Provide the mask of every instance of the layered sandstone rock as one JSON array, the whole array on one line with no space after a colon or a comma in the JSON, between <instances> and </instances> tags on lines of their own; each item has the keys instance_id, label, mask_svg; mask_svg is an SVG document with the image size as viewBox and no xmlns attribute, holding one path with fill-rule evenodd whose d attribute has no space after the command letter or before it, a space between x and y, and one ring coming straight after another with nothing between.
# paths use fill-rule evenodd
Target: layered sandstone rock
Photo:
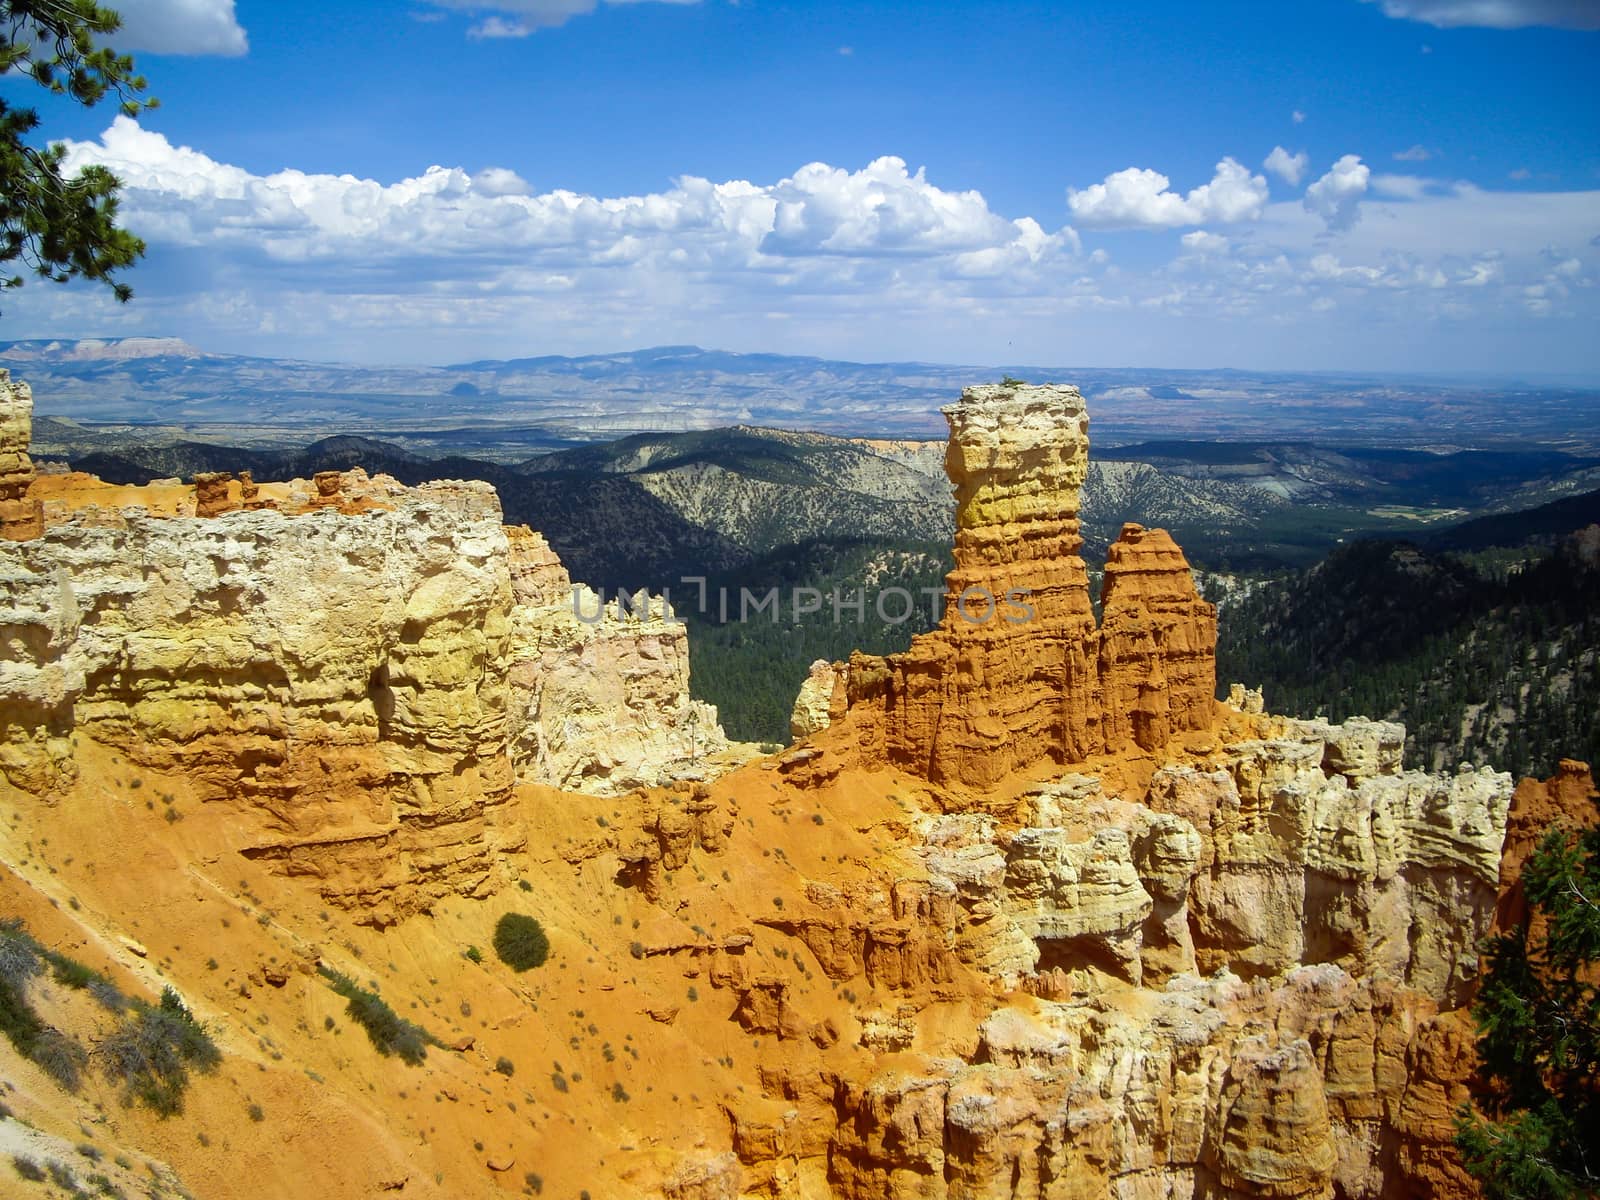
<instances>
[{"instance_id":1,"label":"layered sandstone rock","mask_svg":"<svg viewBox=\"0 0 1600 1200\"><path fill-rule=\"evenodd\" d=\"M250 830L244 852L281 861L287 870L322 877L327 890L384 918L392 894L402 910L445 888L474 887L486 878L497 841L492 815L510 792L505 675L484 670L510 651L510 584L497 500L484 484L417 488L398 508L353 519L331 511L295 517L265 510L193 521L132 516L119 526L70 521L4 553L0 582L15 630L0 668L12 781L39 785L72 768L60 740L77 730L147 769L183 772L210 802L238 806Z\"/></svg>"},{"instance_id":2,"label":"layered sandstone rock","mask_svg":"<svg viewBox=\"0 0 1600 1200\"><path fill-rule=\"evenodd\" d=\"M1467 1001L1476 972L1476 944L1492 922L1511 790L1511 777L1485 768L1443 777L1399 769L1400 726L1356 719L1337 727L1321 722L1280 721L1284 736L1229 745L1218 769L1166 766L1153 777L1147 803L1190 822L1200 837L1201 851L1189 902L1198 966L1208 971L1224 964L1244 976L1274 975L1303 962L1337 962L1358 975L1390 978L1433 996L1449 1008Z\"/></svg>"},{"instance_id":3,"label":"layered sandstone rock","mask_svg":"<svg viewBox=\"0 0 1600 1200\"><path fill-rule=\"evenodd\" d=\"M241 852L318 882L325 895L383 924L443 895L487 887L497 851L522 839L500 817L516 778L614 793L680 774L713 772L706 759L729 748L712 709L689 699L686 629L656 602L649 616L634 616L585 594L576 608L565 570L538 534L504 527L494 489L480 483L438 483L412 489L358 470L263 487L219 472L196 477L189 520L164 489L111 488L82 476L80 505L63 477L52 523L24 542L0 546L0 603L7 632L0 643L0 768L12 784L40 794L64 794L77 778L74 738L81 735L146 769L184 775L206 802L238 810ZM4 433L26 448L29 396L7 383Z\"/></svg>"},{"instance_id":4,"label":"layered sandstone rock","mask_svg":"<svg viewBox=\"0 0 1600 1200\"><path fill-rule=\"evenodd\" d=\"M25 382L11 382L9 370L0 369L0 539L23 540L38 536L43 526L42 502L27 495L36 476L30 455L32 403L31 389Z\"/></svg>"},{"instance_id":5,"label":"layered sandstone rock","mask_svg":"<svg viewBox=\"0 0 1600 1200\"><path fill-rule=\"evenodd\" d=\"M856 1197L1041 1197L1194 1195L1299 1197L1469 1194L1451 1148L1454 1110L1463 1102L1473 1036L1464 1011L1477 970L1475 947L1491 926L1512 780L1485 769L1443 777L1404 771L1390 748L1404 732L1378 722L1298 722L1260 716L1236 728L1263 736L1232 740L1112 790L1098 777L1071 773L1024 791L1008 816L960 812L911 818L906 856L824 907L830 888L811 883L802 912L760 922L798 938L842 986L862 981L901 997L897 1010L861 1013L860 1046L896 1056L861 1075L842 1068L785 1143L789 1157L773 1164L749 1146L742 1156L756 1178L804 1177L809 1154L824 1166L831 1194ZM976 1045L940 1029L929 999L958 992L968 971L996 992ZM785 1101L803 1092L802 1078L780 1074L770 1085ZM892 971L883 969L887 945L898 948Z\"/></svg>"},{"instance_id":6,"label":"layered sandstone rock","mask_svg":"<svg viewBox=\"0 0 1600 1200\"><path fill-rule=\"evenodd\" d=\"M915 639L909 651L886 659L856 654L850 663L848 692L851 723L866 763L886 762L939 782L988 788L1014 770L1045 760L1067 763L1131 745L1153 750L1178 732L1208 727L1213 719L1215 616L1213 607L1198 597L1182 554L1164 532L1126 526L1106 565L1103 623L1096 625L1076 512L1088 458L1087 415L1078 390L1063 386L992 385L966 389L960 403L943 410L952 430L945 464L956 496L955 568L947 577L947 608L940 628Z\"/></svg>"},{"instance_id":7,"label":"layered sandstone rock","mask_svg":"<svg viewBox=\"0 0 1600 1200\"><path fill-rule=\"evenodd\" d=\"M514 734L510 748L519 776L569 789L612 795L677 778L706 777L709 763L731 749L713 706L690 698L687 629L660 598L641 593L627 602L605 601L585 587L574 588L558 558L539 535L523 528L510 530L510 562L517 602L511 613L512 643L507 660Z\"/></svg>"}]
</instances>

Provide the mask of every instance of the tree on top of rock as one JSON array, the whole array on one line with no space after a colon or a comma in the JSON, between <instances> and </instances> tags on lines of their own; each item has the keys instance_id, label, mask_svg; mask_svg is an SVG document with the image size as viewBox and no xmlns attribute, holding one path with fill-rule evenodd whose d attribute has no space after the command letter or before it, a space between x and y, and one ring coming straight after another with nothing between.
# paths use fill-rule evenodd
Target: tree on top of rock
<instances>
[{"instance_id":1,"label":"tree on top of rock","mask_svg":"<svg viewBox=\"0 0 1600 1200\"><path fill-rule=\"evenodd\" d=\"M0 99L0 270L18 261L37 277L63 283L76 276L106 282L120 302L131 298L131 289L112 276L144 254L144 242L117 224L119 179L103 166L87 165L71 178L62 177L63 145L31 145L28 138L40 124L35 109L13 107ZM141 99L147 80L135 74L132 59L97 41L121 27L116 12L85 0L0 0L0 74L25 75L48 91L92 108L112 93L130 117L156 105L155 99ZM22 286L24 275L0 275L0 290Z\"/></svg>"},{"instance_id":2,"label":"tree on top of rock","mask_svg":"<svg viewBox=\"0 0 1600 1200\"><path fill-rule=\"evenodd\" d=\"M1487 967L1473 1011L1479 1029L1480 1081L1474 1099L1484 1115L1464 1111L1458 1120L1456 1141L1468 1170L1483 1184L1487 1200L1575 1200L1600 1194L1600 920L1600 825L1577 833L1562 826L1548 832L1524 868L1521 882L1533 913L1528 924L1492 938L1486 946Z\"/></svg>"}]
</instances>

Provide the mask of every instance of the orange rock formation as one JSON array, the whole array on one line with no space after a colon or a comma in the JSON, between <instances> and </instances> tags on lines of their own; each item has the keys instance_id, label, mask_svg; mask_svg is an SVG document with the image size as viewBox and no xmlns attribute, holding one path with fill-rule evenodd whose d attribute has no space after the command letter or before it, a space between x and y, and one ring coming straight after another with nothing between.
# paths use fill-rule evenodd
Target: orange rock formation
<instances>
[{"instance_id":1,"label":"orange rock formation","mask_svg":"<svg viewBox=\"0 0 1600 1200\"><path fill-rule=\"evenodd\" d=\"M945 466L956 492L955 568L947 577L946 612L939 630L917 638L908 652L886 658L853 655L846 683L850 716L867 764L887 762L936 782L989 787L1011 773L1044 760L1065 764L1132 745L1151 751L1179 732L1209 727L1213 718L1215 683L1215 610L1196 593L1186 560L1166 532L1128 524L1109 554L1102 593L1103 620L1097 625L1091 604L1077 511L1088 456L1087 415L1081 395L1072 387L991 385L966 389L960 402L943 410L951 431Z\"/></svg>"}]
</instances>

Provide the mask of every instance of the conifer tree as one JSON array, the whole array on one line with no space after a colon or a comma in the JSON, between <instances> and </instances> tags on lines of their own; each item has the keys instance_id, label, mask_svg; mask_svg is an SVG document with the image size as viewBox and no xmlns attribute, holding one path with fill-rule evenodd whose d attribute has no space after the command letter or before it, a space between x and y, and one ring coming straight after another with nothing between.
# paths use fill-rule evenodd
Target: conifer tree
<instances>
[{"instance_id":1,"label":"conifer tree","mask_svg":"<svg viewBox=\"0 0 1600 1200\"><path fill-rule=\"evenodd\" d=\"M103 166L87 165L69 179L62 176L65 148L59 144L37 145L32 137L41 122L36 109L15 107L0 99L0 272L15 262L37 277L63 283L76 276L106 282L120 302L131 298L131 288L113 278L116 271L130 265L144 253L144 242L117 224L119 179ZM0 0L0 73L26 76L45 90L91 108L113 94L122 112L131 116L156 105L156 100L140 98L148 83L134 72L133 60L99 41L121 27L117 13L87 0ZM0 275L0 291L23 285L24 274Z\"/></svg>"},{"instance_id":2,"label":"conifer tree","mask_svg":"<svg viewBox=\"0 0 1600 1200\"><path fill-rule=\"evenodd\" d=\"M1481 1113L1464 1111L1458 1116L1456 1142L1469 1172L1482 1183L1487 1200L1575 1200L1600 1194L1600 995L1600 826L1578 833L1559 827L1549 832L1524 868L1523 885L1531 908L1543 918L1491 939L1486 947L1487 967L1473 1011L1479 1029L1480 1085L1474 1098Z\"/></svg>"}]
</instances>

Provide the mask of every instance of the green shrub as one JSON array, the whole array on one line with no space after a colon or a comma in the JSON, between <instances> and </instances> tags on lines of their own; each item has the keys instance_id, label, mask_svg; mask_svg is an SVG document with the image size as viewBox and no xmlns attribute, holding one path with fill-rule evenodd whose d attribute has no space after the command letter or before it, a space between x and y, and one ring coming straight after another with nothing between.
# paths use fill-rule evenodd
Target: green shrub
<instances>
[{"instance_id":1,"label":"green shrub","mask_svg":"<svg viewBox=\"0 0 1600 1200\"><path fill-rule=\"evenodd\" d=\"M474 945L470 945L464 952L464 957L474 963L481 963L483 958L481 951Z\"/></svg>"},{"instance_id":2,"label":"green shrub","mask_svg":"<svg viewBox=\"0 0 1600 1200\"><path fill-rule=\"evenodd\" d=\"M8 985L19 990L23 988L39 973L42 951L38 944L25 930L20 919L10 918L0 921L0 985Z\"/></svg>"},{"instance_id":3,"label":"green shrub","mask_svg":"<svg viewBox=\"0 0 1600 1200\"><path fill-rule=\"evenodd\" d=\"M88 1053L75 1038L52 1027L46 1027L35 1038L27 1052L28 1056L65 1089L75 1092L81 1084L82 1069L88 1060Z\"/></svg>"},{"instance_id":4,"label":"green shrub","mask_svg":"<svg viewBox=\"0 0 1600 1200\"><path fill-rule=\"evenodd\" d=\"M17 1175L25 1180L37 1182L45 1179L47 1173L32 1159L22 1155L15 1155L12 1160L14 1169Z\"/></svg>"},{"instance_id":5,"label":"green shrub","mask_svg":"<svg viewBox=\"0 0 1600 1200\"><path fill-rule=\"evenodd\" d=\"M46 1164L52 1182L69 1196L81 1196L83 1192L78 1188L76 1178L70 1168L65 1164L56 1160L51 1160Z\"/></svg>"},{"instance_id":6,"label":"green shrub","mask_svg":"<svg viewBox=\"0 0 1600 1200\"><path fill-rule=\"evenodd\" d=\"M131 1014L98 1046L98 1052L108 1076L124 1083L124 1103L141 1102L164 1117L181 1113L191 1067L207 1073L219 1066L222 1055L202 1025L195 1018L172 988L166 987L156 1005L133 1001Z\"/></svg>"},{"instance_id":7,"label":"green shrub","mask_svg":"<svg viewBox=\"0 0 1600 1200\"><path fill-rule=\"evenodd\" d=\"M0 920L0 1029L21 1055L34 1061L59 1084L70 1091L76 1091L81 1082L81 1069L88 1059L78 1040L45 1023L34 1010L28 998L27 989L32 979L40 973L45 962L54 962L57 958L38 944L25 930L20 919Z\"/></svg>"},{"instance_id":8,"label":"green shrub","mask_svg":"<svg viewBox=\"0 0 1600 1200\"><path fill-rule=\"evenodd\" d=\"M374 1047L381 1055L398 1057L409 1065L416 1065L424 1061L428 1045L439 1045L436 1038L423 1028L401 1017L375 992L361 987L352 979L323 965L318 970L329 982L334 991L347 1000L347 1015L364 1029Z\"/></svg>"},{"instance_id":9,"label":"green shrub","mask_svg":"<svg viewBox=\"0 0 1600 1200\"><path fill-rule=\"evenodd\" d=\"M80 990L85 989L98 977L98 972L75 960L62 956L52 956L52 974L55 981L71 988Z\"/></svg>"},{"instance_id":10,"label":"green shrub","mask_svg":"<svg viewBox=\"0 0 1600 1200\"><path fill-rule=\"evenodd\" d=\"M498 1073L509 1078L513 1075L515 1070L514 1063L507 1057L502 1056L497 1059L493 1069Z\"/></svg>"},{"instance_id":11,"label":"green shrub","mask_svg":"<svg viewBox=\"0 0 1600 1200\"><path fill-rule=\"evenodd\" d=\"M494 948L500 959L514 970L520 972L541 966L547 959L549 951L548 938L537 920L522 914L506 913L497 922L494 938Z\"/></svg>"}]
</instances>

